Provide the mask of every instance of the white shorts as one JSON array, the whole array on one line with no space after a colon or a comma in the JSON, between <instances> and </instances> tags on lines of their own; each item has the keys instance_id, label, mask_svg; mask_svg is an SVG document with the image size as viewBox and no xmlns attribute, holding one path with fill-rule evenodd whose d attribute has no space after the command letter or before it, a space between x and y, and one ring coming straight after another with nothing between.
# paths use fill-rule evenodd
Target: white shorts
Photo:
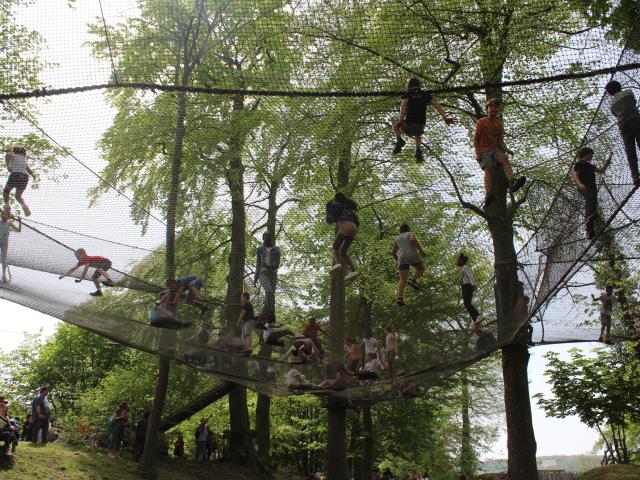
<instances>
[{"instance_id":1,"label":"white shorts","mask_svg":"<svg viewBox=\"0 0 640 480\"><path fill-rule=\"evenodd\" d=\"M254 330L255 326L255 322L254 320L250 320L250 321L245 322L242 329L242 337L250 337L252 334Z\"/></svg>"}]
</instances>

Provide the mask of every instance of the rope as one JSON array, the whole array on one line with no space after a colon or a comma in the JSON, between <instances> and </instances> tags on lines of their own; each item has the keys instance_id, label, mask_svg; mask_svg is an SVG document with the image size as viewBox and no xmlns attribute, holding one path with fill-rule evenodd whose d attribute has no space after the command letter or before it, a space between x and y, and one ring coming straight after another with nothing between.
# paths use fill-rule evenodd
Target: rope
<instances>
[{"instance_id":1,"label":"rope","mask_svg":"<svg viewBox=\"0 0 640 480\"><path fill-rule=\"evenodd\" d=\"M340 90L326 91L280 90L267 90L232 88L222 88L167 85L139 82L115 82L85 86L50 89L45 88L7 94L0 94L0 102L8 100L43 97L76 93L107 89L116 89L120 88L154 90L166 92L183 92L234 96L238 95L259 97L348 98L375 97L397 97L406 92L394 90L374 90L357 92ZM556 82L575 79L581 79L639 69L640 63L631 63L622 65L592 70L580 73L562 74L531 79L476 84L428 89L431 94L460 93L475 92L508 87Z\"/></svg>"}]
</instances>

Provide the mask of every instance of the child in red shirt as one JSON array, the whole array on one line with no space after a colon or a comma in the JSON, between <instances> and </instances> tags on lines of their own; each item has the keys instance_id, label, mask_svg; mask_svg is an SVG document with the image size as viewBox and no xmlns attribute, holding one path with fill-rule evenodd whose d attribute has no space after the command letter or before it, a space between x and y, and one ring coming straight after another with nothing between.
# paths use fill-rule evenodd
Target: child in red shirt
<instances>
[{"instance_id":1,"label":"child in red shirt","mask_svg":"<svg viewBox=\"0 0 640 480\"><path fill-rule=\"evenodd\" d=\"M504 130L503 123L496 118L500 111L498 102L495 100L489 100L486 104L486 110L487 116L479 120L476 124L474 139L475 155L480 166L484 171L485 207L489 205L493 200L493 196L491 192L492 180L492 176L496 166L501 165L509 183L509 188L513 194L522 187L527 179L524 176L514 180L512 168L505 153L514 154L504 145Z\"/></svg>"},{"instance_id":2,"label":"child in red shirt","mask_svg":"<svg viewBox=\"0 0 640 480\"><path fill-rule=\"evenodd\" d=\"M115 284L107 272L112 266L111 262L108 258L100 256L89 256L84 248L80 248L73 253L78 261L78 263L58 278L61 279L68 276L81 266L85 267L79 279L74 280L76 283L80 283L85 277L88 272L89 268L96 268L91 278L91 279L96 287L96 291L89 294L96 297L104 295L103 294L100 283L100 277L103 276L106 280L105 285L110 286L114 286Z\"/></svg>"}]
</instances>

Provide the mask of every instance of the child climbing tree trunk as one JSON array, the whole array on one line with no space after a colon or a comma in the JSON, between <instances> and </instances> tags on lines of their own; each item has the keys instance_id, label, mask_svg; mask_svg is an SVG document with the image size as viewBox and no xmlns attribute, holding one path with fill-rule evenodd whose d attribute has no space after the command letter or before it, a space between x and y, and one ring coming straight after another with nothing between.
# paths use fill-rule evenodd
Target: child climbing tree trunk
<instances>
[{"instance_id":1,"label":"child climbing tree trunk","mask_svg":"<svg viewBox=\"0 0 640 480\"><path fill-rule=\"evenodd\" d=\"M330 397L328 403L327 460L327 480L341 480L349 478L347 458L346 423L346 410L344 403ZM331 291L329 329L330 360L331 364L343 362L343 353L345 342L345 300L344 269L340 269L331 271ZM349 183L349 175L351 167L351 141L342 139L343 144L339 147L338 172L338 190L346 188Z\"/></svg>"}]
</instances>

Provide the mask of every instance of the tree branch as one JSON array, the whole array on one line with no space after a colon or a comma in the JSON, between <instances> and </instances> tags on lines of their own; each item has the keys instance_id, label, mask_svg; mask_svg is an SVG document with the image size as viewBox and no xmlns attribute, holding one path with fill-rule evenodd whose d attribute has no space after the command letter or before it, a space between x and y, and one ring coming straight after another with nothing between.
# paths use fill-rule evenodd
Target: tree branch
<instances>
[{"instance_id":1,"label":"tree branch","mask_svg":"<svg viewBox=\"0 0 640 480\"><path fill-rule=\"evenodd\" d=\"M445 171L454 189L459 202L463 208L467 209L472 211L486 220L487 220L486 214L478 207L464 200L462 197L458 186L453 175L448 168L442 159L427 145L423 144L423 146L433 154L441 165Z\"/></svg>"}]
</instances>

